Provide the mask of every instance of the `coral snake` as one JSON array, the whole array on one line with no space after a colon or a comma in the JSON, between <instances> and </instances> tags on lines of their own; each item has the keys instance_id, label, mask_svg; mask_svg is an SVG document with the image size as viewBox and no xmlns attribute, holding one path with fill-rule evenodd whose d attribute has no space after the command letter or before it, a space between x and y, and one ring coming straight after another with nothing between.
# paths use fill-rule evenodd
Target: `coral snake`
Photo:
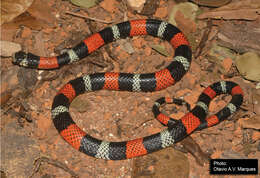
<instances>
[{"instance_id":1,"label":"coral snake","mask_svg":"<svg viewBox=\"0 0 260 178\"><path fill-rule=\"evenodd\" d=\"M165 103L171 103L173 99L167 98L161 98L156 101L152 110L157 120L169 128L158 133L148 136L128 141L114 142L102 141L91 136L78 127L71 117L69 111L70 104L75 97L86 92L95 91L104 89L137 92L149 92L162 90L172 85L181 79L188 70L190 66L192 55L191 49L187 40L182 32L176 27L166 22L153 19L143 19L141 20L133 20L124 22L105 28L101 31L94 34L84 40L75 47L56 57L40 57L33 54L20 51L16 53L13 58L13 63L25 67L41 69L51 69L58 68L66 64L74 62L84 58L97 49L106 44L118 39L139 35L149 35L166 40L172 45L175 51L173 61L165 68L157 72L140 74L110 72L89 74L83 76L70 81L60 89L53 101L51 114L53 122L60 135L72 146L76 149L90 156L98 158L113 160L119 160L131 158L147 154L167 147L179 141L196 130L200 130L217 124L225 119L238 110L243 101L243 92L240 86L233 82L229 81L220 81L209 86L203 91L199 97L195 107L188 113L178 120L169 117L160 112L159 108ZM208 110L210 101L219 94L230 94L233 98L224 108L214 115L206 117Z\"/></svg>"}]
</instances>

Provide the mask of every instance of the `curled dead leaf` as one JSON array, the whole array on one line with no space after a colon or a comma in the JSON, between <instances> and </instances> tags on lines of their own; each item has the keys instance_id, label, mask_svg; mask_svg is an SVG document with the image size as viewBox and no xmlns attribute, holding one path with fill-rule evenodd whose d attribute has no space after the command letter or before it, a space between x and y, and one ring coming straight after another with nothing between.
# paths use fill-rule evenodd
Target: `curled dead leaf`
<instances>
[{"instance_id":1,"label":"curled dead leaf","mask_svg":"<svg viewBox=\"0 0 260 178\"><path fill-rule=\"evenodd\" d=\"M27 10L30 6L34 0L1 0L1 26L4 23L12 21L13 19L21 14Z\"/></svg>"}]
</instances>

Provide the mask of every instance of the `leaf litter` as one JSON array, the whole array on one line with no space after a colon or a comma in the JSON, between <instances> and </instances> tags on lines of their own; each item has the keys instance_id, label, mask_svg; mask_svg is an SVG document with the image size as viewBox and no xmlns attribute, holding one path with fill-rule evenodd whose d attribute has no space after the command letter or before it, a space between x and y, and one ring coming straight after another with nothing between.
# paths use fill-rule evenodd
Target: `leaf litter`
<instances>
[{"instance_id":1,"label":"leaf litter","mask_svg":"<svg viewBox=\"0 0 260 178\"><path fill-rule=\"evenodd\" d=\"M228 52L222 51L220 60L215 52L210 54L211 47L217 42L218 33L227 34L228 29L233 28L232 24L236 24L238 30L242 26L259 26L260 19L257 13L246 18L241 15L233 20L222 21L218 19L217 11L224 11L232 17L237 16L237 11L242 6L252 10L259 8L253 0L239 1L235 0L231 3L218 8L198 7L200 12L206 13L213 12L209 19L214 26L212 29L216 31L209 39L202 39L204 30L209 28L203 20L199 20L184 15L180 9L174 19L180 29L187 29L187 24L192 23L196 24L186 35L193 40L192 45L199 44L200 51L191 64L191 69L183 79L174 86L161 92L151 93L136 93L109 91L101 91L82 95L70 112L76 123L88 133L101 139L116 141L126 140L145 136L158 131L164 128L153 117L151 110L154 101L161 96L173 96L176 92L180 98L186 99L189 104L194 105L199 94L204 88L217 80L227 79L239 83L245 91L245 102L240 111L229 120L218 125L193 134L189 137L201 148L193 146L194 143L180 142L190 154L177 153L170 148L157 153L131 160L119 161L111 161L97 160L81 154L63 141L53 126L50 117L50 108L53 98L60 87L70 80L84 73L91 73L115 70L122 72L152 72L164 68L172 59L173 51L168 44L152 37L136 37L132 40L126 39L125 43L131 43L133 50L129 53L119 49L123 42L114 42L99 50L78 63L69 65L54 71L45 72L37 71L38 80L30 90L29 95L24 95L20 90L27 90L23 81L13 82L10 99L10 84L1 82L2 89L1 96L1 108L3 112L1 128L6 128L8 123L16 124L16 116L10 113L19 112L20 104L28 106L24 114L30 114L32 118L32 123L24 123L22 129L28 133L27 138L37 141L41 154L45 155L47 160L58 163L48 167L48 162L42 165L40 171L34 172L35 176L47 176L70 177L69 172L81 177L99 177L103 176L118 177L130 177L135 169L136 176L153 175L163 175L171 168L186 177L198 176L203 177L209 177L207 164L202 165L196 162L203 162L204 153L209 153L212 158L225 158L234 156L252 158L260 157L257 151L259 142L257 133L259 118L258 106L260 101L250 99L250 96L257 96L256 82L246 80L246 76L237 68L233 55ZM48 56L59 54L60 50L54 52L55 46L62 45L59 49L71 47L70 39L76 34L82 34L82 39L87 36L102 29L107 26L106 21L116 23L128 19L148 18L140 13L126 10L127 4L120 1L109 4L109 0L98 1L91 7L76 6L68 1L51 0L44 4L42 0L35 0L36 7L25 12L38 21L43 21L37 27L24 22L22 17L19 23L26 27L16 26L15 30L9 31L7 35L2 35L1 40L21 44L23 49L39 54L44 54ZM178 2L161 0L155 7L160 10L150 13L149 18L155 14L163 20L168 20L172 9ZM257 53L255 41L249 41L247 45L243 45L243 51L237 51L228 43L221 43L222 46L232 50L239 56L247 52ZM178 106L166 106L165 112L177 118L188 111ZM211 103L210 112L217 112L225 102L222 98L217 98ZM13 66L10 61L2 58L1 73L6 74L11 67L18 70L18 66ZM240 144L247 137L242 133L246 129L252 130L252 142ZM162 48L167 57L152 49L151 44L155 44ZM24 81L32 79L29 73L35 70L26 69L28 74L23 75ZM3 172L8 175L11 166L5 165ZM24 160L24 164L31 168L34 162ZM19 72L9 73L10 79L15 78ZM70 171L62 171L58 165L62 165ZM230 24L228 28L221 28L224 23ZM39 12L42 6L46 7L43 13ZM38 160L41 158L33 156L30 160ZM50 72L55 78L46 77ZM97 57L102 65L96 65ZM86 108L77 108L80 103ZM165 161L170 161L166 170ZM15 174L22 175L23 169ZM107 8L103 5L108 3L111 7ZM49 14L48 18L44 19L44 14ZM9 91L8 100L3 100L7 95ZM209 55L216 57L211 61ZM167 15L161 9L169 11ZM108 67L105 63L109 63L112 68ZM79 16L73 14L82 14L83 18ZM227 17L222 12L222 18ZM248 69L252 69L253 62ZM180 162L180 166L174 164ZM225 75L228 70L229 75ZM206 30L207 34L211 32ZM44 78L48 80L40 80Z\"/></svg>"}]
</instances>

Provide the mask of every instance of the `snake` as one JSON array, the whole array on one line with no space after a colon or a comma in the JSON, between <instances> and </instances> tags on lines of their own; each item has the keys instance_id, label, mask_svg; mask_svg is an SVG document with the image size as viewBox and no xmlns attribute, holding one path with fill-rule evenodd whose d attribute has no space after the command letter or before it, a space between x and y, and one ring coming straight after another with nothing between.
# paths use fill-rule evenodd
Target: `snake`
<instances>
[{"instance_id":1,"label":"snake","mask_svg":"<svg viewBox=\"0 0 260 178\"><path fill-rule=\"evenodd\" d=\"M166 148L183 139L195 131L207 128L217 124L226 119L239 109L243 101L243 92L241 87L237 84L231 81L220 81L212 84L204 89L198 98L195 107L179 119L172 118L162 113L161 108L164 104L173 103L173 98L165 97L156 100L152 108L152 112L157 120L168 127L160 132L147 136L127 141L111 142L98 139L84 132L73 120L69 112L69 107L74 98L86 92L94 92L98 90L111 90L135 92L153 92L162 90L176 83L186 74L190 67L192 58L192 53L190 45L184 34L175 26L168 22L155 19L137 19L123 22L107 27L102 30L91 35L82 41L77 45L58 56L52 57L42 57L28 52L19 51L14 54L13 63L19 66L38 69L52 69L59 68L64 65L79 61L98 49L104 45L120 39L142 35L149 35L169 42L174 50L174 54L173 59L169 65L163 69L152 73L127 73L109 72L85 74L68 82L58 92L54 98L51 110L51 116L54 126L64 140L77 150L89 156L102 159L111 160L122 160L144 155ZM209 109L209 104L217 95L226 94L233 96L228 104L218 112L208 117Z\"/></svg>"}]
</instances>

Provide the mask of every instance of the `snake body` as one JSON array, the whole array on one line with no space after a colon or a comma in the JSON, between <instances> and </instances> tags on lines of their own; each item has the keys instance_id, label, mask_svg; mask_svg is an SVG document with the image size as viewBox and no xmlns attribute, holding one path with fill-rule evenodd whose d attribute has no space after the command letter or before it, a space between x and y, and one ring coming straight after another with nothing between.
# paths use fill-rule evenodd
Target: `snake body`
<instances>
[{"instance_id":1,"label":"snake body","mask_svg":"<svg viewBox=\"0 0 260 178\"><path fill-rule=\"evenodd\" d=\"M172 85L181 79L188 70L192 59L192 54L189 43L182 32L176 27L166 22L152 19L144 19L140 20L132 20L114 25L92 35L81 42L78 45L57 57L42 57L21 51L16 53L14 57L13 63L25 67L41 69L51 69L58 68L66 64L74 62L84 58L92 52L104 45L118 39L139 35L149 35L169 41L175 51L173 61L165 68L154 73L137 74L109 72L101 73L88 74L70 81L61 88L55 97L52 106L52 119L55 126L62 137L72 146L76 149L90 156L98 158L113 160L119 160L131 158L147 154L167 147L179 141L196 130L203 129L214 125L224 120L238 110L243 101L243 92L239 85L233 82L227 81L223 81L215 83L206 88L199 97L197 104L191 111L178 120L169 117L160 112L159 108L166 102L171 102L172 100L168 98L162 98L156 101L153 107L153 112L157 120L169 127L159 133L145 137L123 142L110 142L97 139L91 136L78 127L71 117L69 111L70 104L75 97L83 93L105 89L135 92L149 92L162 90ZM220 111L216 114L206 118L210 101L216 96L222 94L228 94L232 95L231 101Z\"/></svg>"}]
</instances>

